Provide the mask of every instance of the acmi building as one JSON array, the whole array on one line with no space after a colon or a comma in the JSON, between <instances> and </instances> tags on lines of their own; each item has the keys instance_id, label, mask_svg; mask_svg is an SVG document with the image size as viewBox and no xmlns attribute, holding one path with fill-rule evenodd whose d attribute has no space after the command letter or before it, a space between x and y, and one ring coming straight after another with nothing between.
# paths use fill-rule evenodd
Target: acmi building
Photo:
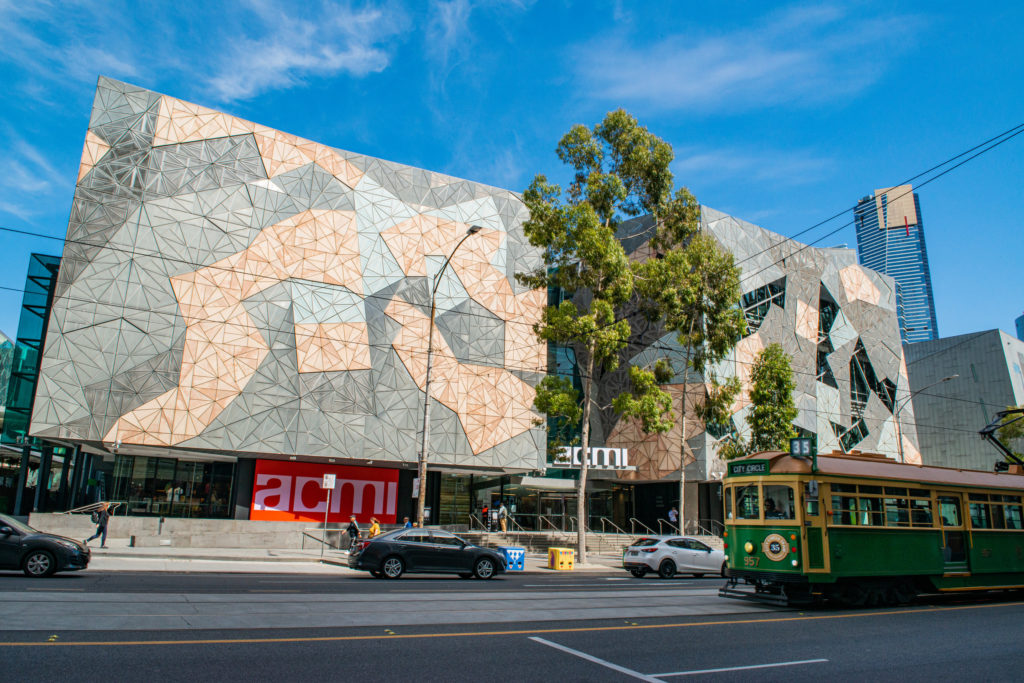
<instances>
[{"instance_id":1,"label":"acmi building","mask_svg":"<svg viewBox=\"0 0 1024 683\"><path fill-rule=\"evenodd\" d=\"M523 528L568 525L574 506L572 472L550 470L543 418L532 408L536 384L557 359L532 334L549 294L517 285L514 275L538 267L541 255L523 237L526 208L512 192L331 148L160 94L101 77L88 130L60 270L56 281L29 430L33 437L76 450L78 500L124 500L128 514L282 520L340 520L352 512L390 523L412 514L426 387L431 395L427 504L431 523L461 523L501 498ZM723 214L704 210L704 226L744 262L744 306L751 331L719 370L746 379L757 351L776 340L795 358L799 428L818 435L819 449L856 448L919 460L910 407L899 404L907 392L893 280L857 265L852 251L808 248ZM631 424L602 414L595 445L619 448L592 484L591 526L602 516L623 528L631 518L664 516L679 472L680 432L646 438ZM746 395L736 401L732 423L713 433L697 430L689 440L687 520L720 516L713 483L724 470L714 454L715 439L745 428ZM336 473L340 485L328 511L320 481L324 473ZM436 306L433 350L427 362L432 300ZM637 254L645 240L642 231L625 242Z\"/></svg>"}]
</instances>

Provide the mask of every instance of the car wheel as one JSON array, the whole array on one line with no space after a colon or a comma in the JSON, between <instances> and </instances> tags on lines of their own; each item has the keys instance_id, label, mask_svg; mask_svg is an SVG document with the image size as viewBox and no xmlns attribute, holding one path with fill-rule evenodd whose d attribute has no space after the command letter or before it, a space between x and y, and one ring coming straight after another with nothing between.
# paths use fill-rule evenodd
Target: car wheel
<instances>
[{"instance_id":1,"label":"car wheel","mask_svg":"<svg viewBox=\"0 0 1024 683\"><path fill-rule=\"evenodd\" d=\"M643 568L633 568L629 570L632 575L637 578L643 578L647 574L647 570Z\"/></svg>"},{"instance_id":2,"label":"car wheel","mask_svg":"<svg viewBox=\"0 0 1024 683\"><path fill-rule=\"evenodd\" d=\"M486 580L492 578L495 572L495 564L493 560L489 558L484 557L478 559L474 565L473 573L477 578Z\"/></svg>"},{"instance_id":3,"label":"car wheel","mask_svg":"<svg viewBox=\"0 0 1024 683\"><path fill-rule=\"evenodd\" d=\"M473 577L473 573L469 572L462 572L464 573L459 573L458 575L460 579L469 579Z\"/></svg>"},{"instance_id":4,"label":"car wheel","mask_svg":"<svg viewBox=\"0 0 1024 683\"><path fill-rule=\"evenodd\" d=\"M375 578L379 579L384 577L384 575L381 571L377 570L371 570L371 575Z\"/></svg>"},{"instance_id":5,"label":"car wheel","mask_svg":"<svg viewBox=\"0 0 1024 683\"><path fill-rule=\"evenodd\" d=\"M672 560L666 559L660 565L658 571L660 577L664 579L671 579L676 573L676 565Z\"/></svg>"},{"instance_id":6,"label":"car wheel","mask_svg":"<svg viewBox=\"0 0 1024 683\"><path fill-rule=\"evenodd\" d=\"M56 563L53 555L45 550L34 550L29 553L24 560L23 565L23 570L26 575L30 577L37 578L47 577L53 574L56 570Z\"/></svg>"},{"instance_id":7,"label":"car wheel","mask_svg":"<svg viewBox=\"0 0 1024 683\"><path fill-rule=\"evenodd\" d=\"M728 576L727 568L727 562L723 562L722 566L721 567L721 576L724 578Z\"/></svg>"},{"instance_id":8,"label":"car wheel","mask_svg":"<svg viewBox=\"0 0 1024 683\"><path fill-rule=\"evenodd\" d=\"M394 556L390 556L385 559L380 570L385 578L392 579L397 579L404 573L404 563L401 558Z\"/></svg>"}]
</instances>

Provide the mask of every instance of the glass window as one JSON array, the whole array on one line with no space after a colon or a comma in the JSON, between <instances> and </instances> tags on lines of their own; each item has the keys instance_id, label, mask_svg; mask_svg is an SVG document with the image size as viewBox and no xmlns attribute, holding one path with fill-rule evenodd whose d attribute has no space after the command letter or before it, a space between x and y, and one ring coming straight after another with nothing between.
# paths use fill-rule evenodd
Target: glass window
<instances>
[{"instance_id":1,"label":"glass window","mask_svg":"<svg viewBox=\"0 0 1024 683\"><path fill-rule=\"evenodd\" d=\"M724 509L725 519L733 519L733 514L732 501L733 491L732 487L728 487L725 489L724 504Z\"/></svg>"},{"instance_id":2,"label":"glass window","mask_svg":"<svg viewBox=\"0 0 1024 683\"><path fill-rule=\"evenodd\" d=\"M906 488L892 487L885 487L885 494L903 497L907 497L908 493Z\"/></svg>"},{"instance_id":3,"label":"glass window","mask_svg":"<svg viewBox=\"0 0 1024 683\"><path fill-rule=\"evenodd\" d=\"M1004 509L1004 505L993 504L990 506L990 511L992 519L992 528L997 529L1002 529L1006 528L1005 524Z\"/></svg>"},{"instance_id":4,"label":"glass window","mask_svg":"<svg viewBox=\"0 0 1024 683\"><path fill-rule=\"evenodd\" d=\"M943 526L961 526L961 519L959 501L956 497L948 496L940 496L938 500L940 508L940 515L942 520Z\"/></svg>"},{"instance_id":5,"label":"glass window","mask_svg":"<svg viewBox=\"0 0 1024 683\"><path fill-rule=\"evenodd\" d=\"M820 513L820 504L818 499L814 498L806 498L805 501L805 514L809 516L818 516Z\"/></svg>"},{"instance_id":6,"label":"glass window","mask_svg":"<svg viewBox=\"0 0 1024 683\"><path fill-rule=\"evenodd\" d=\"M912 526L932 526L933 524L931 501L927 499L913 499L910 501L911 507L911 522Z\"/></svg>"},{"instance_id":7,"label":"glass window","mask_svg":"<svg viewBox=\"0 0 1024 683\"><path fill-rule=\"evenodd\" d=\"M931 498L931 492L926 489L913 489L913 488L909 490L909 495L912 497Z\"/></svg>"},{"instance_id":8,"label":"glass window","mask_svg":"<svg viewBox=\"0 0 1024 683\"><path fill-rule=\"evenodd\" d=\"M660 539L654 538L641 538L631 544L631 546L638 547L643 547L657 545Z\"/></svg>"},{"instance_id":9,"label":"glass window","mask_svg":"<svg viewBox=\"0 0 1024 683\"><path fill-rule=\"evenodd\" d=\"M1021 505L1005 505L1004 510L1006 528L1018 530L1022 529L1022 509Z\"/></svg>"},{"instance_id":10,"label":"glass window","mask_svg":"<svg viewBox=\"0 0 1024 683\"><path fill-rule=\"evenodd\" d=\"M885 505L886 524L889 526L910 526L910 506L908 500L904 498L885 498Z\"/></svg>"},{"instance_id":11,"label":"glass window","mask_svg":"<svg viewBox=\"0 0 1024 683\"><path fill-rule=\"evenodd\" d=\"M695 540L688 540L687 542L689 547L693 550L698 551L705 552L711 550L708 546L699 541Z\"/></svg>"},{"instance_id":12,"label":"glass window","mask_svg":"<svg viewBox=\"0 0 1024 683\"><path fill-rule=\"evenodd\" d=\"M1003 502L1021 504L1021 497L1019 496L1007 495L1003 495L999 497ZM995 500L997 496L993 496L992 499Z\"/></svg>"},{"instance_id":13,"label":"glass window","mask_svg":"<svg viewBox=\"0 0 1024 683\"><path fill-rule=\"evenodd\" d=\"M856 486L852 485L833 483L831 487L832 492L837 493L856 493Z\"/></svg>"},{"instance_id":14,"label":"glass window","mask_svg":"<svg viewBox=\"0 0 1024 683\"><path fill-rule=\"evenodd\" d=\"M881 498L865 497L860 499L860 524L864 526L884 526L883 502Z\"/></svg>"},{"instance_id":15,"label":"glass window","mask_svg":"<svg viewBox=\"0 0 1024 683\"><path fill-rule=\"evenodd\" d=\"M969 505L969 511L971 522L971 526L976 529L986 529L991 528L991 520L989 514L989 507L986 503L972 502Z\"/></svg>"},{"instance_id":16,"label":"glass window","mask_svg":"<svg viewBox=\"0 0 1024 683\"><path fill-rule=\"evenodd\" d=\"M738 487L736 495L737 518L742 519L760 519L759 494L759 489L758 485L746 485L748 486Z\"/></svg>"},{"instance_id":17,"label":"glass window","mask_svg":"<svg viewBox=\"0 0 1024 683\"><path fill-rule=\"evenodd\" d=\"M882 486L866 485L859 485L858 488L859 492L863 494L882 494Z\"/></svg>"},{"instance_id":18,"label":"glass window","mask_svg":"<svg viewBox=\"0 0 1024 683\"><path fill-rule=\"evenodd\" d=\"M404 534L401 538L402 541L416 543L428 543L430 539L428 531L420 530L411 530Z\"/></svg>"},{"instance_id":19,"label":"glass window","mask_svg":"<svg viewBox=\"0 0 1024 683\"><path fill-rule=\"evenodd\" d=\"M832 523L840 525L856 525L857 521L857 497L833 495L831 500L832 502Z\"/></svg>"},{"instance_id":20,"label":"glass window","mask_svg":"<svg viewBox=\"0 0 1024 683\"><path fill-rule=\"evenodd\" d=\"M990 497L986 494L974 493L969 493L968 496L969 500L974 501L988 501Z\"/></svg>"},{"instance_id":21,"label":"glass window","mask_svg":"<svg viewBox=\"0 0 1024 683\"><path fill-rule=\"evenodd\" d=\"M433 544L457 547L461 547L463 544L459 538L451 534L437 531L433 531L431 534Z\"/></svg>"},{"instance_id":22,"label":"glass window","mask_svg":"<svg viewBox=\"0 0 1024 683\"><path fill-rule=\"evenodd\" d=\"M795 519L794 495L792 487L780 485L766 485L764 488L764 507L766 519Z\"/></svg>"}]
</instances>

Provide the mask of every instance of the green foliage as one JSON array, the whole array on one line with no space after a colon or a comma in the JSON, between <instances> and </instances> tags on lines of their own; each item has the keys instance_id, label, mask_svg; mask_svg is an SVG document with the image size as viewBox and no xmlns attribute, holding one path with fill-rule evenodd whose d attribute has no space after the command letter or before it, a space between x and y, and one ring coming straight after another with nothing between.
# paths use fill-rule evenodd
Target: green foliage
<instances>
[{"instance_id":1,"label":"green foliage","mask_svg":"<svg viewBox=\"0 0 1024 683\"><path fill-rule=\"evenodd\" d=\"M1012 443L1023 438L1024 438L1024 415L1016 413L1004 417L1002 421L1003 425L996 432L995 436L1008 445L1015 454L1024 459L1024 455L1018 450L1013 447L1015 446L1020 447L1020 442ZM1024 406L1008 406L1007 409L1011 410L1024 408Z\"/></svg>"},{"instance_id":2,"label":"green foliage","mask_svg":"<svg viewBox=\"0 0 1024 683\"><path fill-rule=\"evenodd\" d=\"M738 434L732 434L718 441L716 448L718 457L724 460L730 460L748 455L751 452L748 444Z\"/></svg>"},{"instance_id":3,"label":"green foliage","mask_svg":"<svg viewBox=\"0 0 1024 683\"><path fill-rule=\"evenodd\" d=\"M779 344L773 343L759 353L752 370L750 396L752 407L746 418L752 432L749 448L752 452L767 450L788 450L788 440L796 435L792 424L798 412L793 400L795 383L789 357Z\"/></svg>"},{"instance_id":4,"label":"green foliage","mask_svg":"<svg viewBox=\"0 0 1024 683\"><path fill-rule=\"evenodd\" d=\"M536 387L535 405L539 411L551 417L561 418L574 425L579 423L582 412L579 405L579 396L570 379L566 377L553 375L546 375Z\"/></svg>"}]
</instances>

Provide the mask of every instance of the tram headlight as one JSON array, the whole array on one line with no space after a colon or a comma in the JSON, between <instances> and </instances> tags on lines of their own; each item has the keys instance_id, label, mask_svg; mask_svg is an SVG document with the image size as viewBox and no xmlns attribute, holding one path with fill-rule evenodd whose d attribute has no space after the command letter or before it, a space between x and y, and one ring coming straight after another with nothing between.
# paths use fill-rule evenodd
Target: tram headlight
<instances>
[{"instance_id":1,"label":"tram headlight","mask_svg":"<svg viewBox=\"0 0 1024 683\"><path fill-rule=\"evenodd\" d=\"M746 553L751 554L754 552L754 546L752 542L751 541L747 541L744 546L744 549Z\"/></svg>"},{"instance_id":2,"label":"tram headlight","mask_svg":"<svg viewBox=\"0 0 1024 683\"><path fill-rule=\"evenodd\" d=\"M797 559L793 559L791 562L792 566L794 567L798 566L798 561Z\"/></svg>"}]
</instances>

